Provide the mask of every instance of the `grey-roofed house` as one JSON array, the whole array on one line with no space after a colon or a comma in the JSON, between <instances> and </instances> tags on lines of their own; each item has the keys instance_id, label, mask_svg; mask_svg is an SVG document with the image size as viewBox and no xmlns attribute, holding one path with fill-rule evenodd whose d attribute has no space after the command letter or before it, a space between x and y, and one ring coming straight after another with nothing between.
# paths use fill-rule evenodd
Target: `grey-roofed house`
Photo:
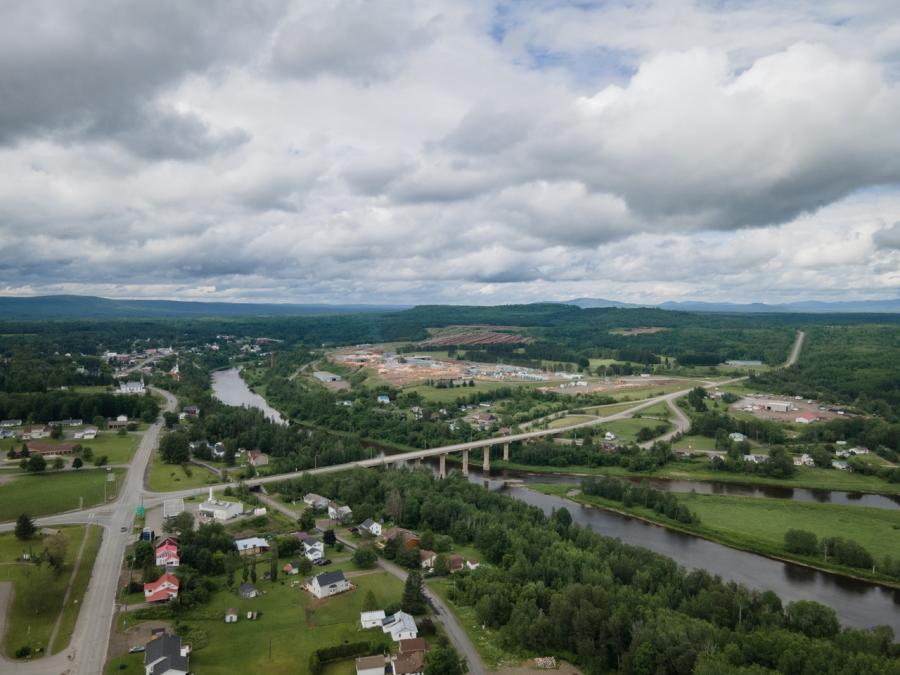
<instances>
[{"instance_id":1,"label":"grey-roofed house","mask_svg":"<svg viewBox=\"0 0 900 675\"><path fill-rule=\"evenodd\" d=\"M319 599L327 597L350 590L351 586L349 581L345 577L342 571L338 570L333 572L327 572L311 578L307 582L306 587L309 592Z\"/></svg>"},{"instance_id":2,"label":"grey-roofed house","mask_svg":"<svg viewBox=\"0 0 900 675\"><path fill-rule=\"evenodd\" d=\"M190 646L182 646L180 637L164 633L145 644L144 661L145 675L187 675L189 671L189 660Z\"/></svg>"},{"instance_id":3,"label":"grey-roofed house","mask_svg":"<svg viewBox=\"0 0 900 675\"><path fill-rule=\"evenodd\" d=\"M254 585L250 583L241 583L238 589L239 597L246 599L255 598L258 594L258 592Z\"/></svg>"}]
</instances>

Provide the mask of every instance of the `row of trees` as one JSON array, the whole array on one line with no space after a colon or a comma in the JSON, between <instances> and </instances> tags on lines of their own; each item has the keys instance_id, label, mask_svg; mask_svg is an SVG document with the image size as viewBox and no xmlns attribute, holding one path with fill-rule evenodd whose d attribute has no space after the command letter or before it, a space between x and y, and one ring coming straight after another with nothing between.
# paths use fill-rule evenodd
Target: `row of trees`
<instances>
[{"instance_id":1,"label":"row of trees","mask_svg":"<svg viewBox=\"0 0 900 675\"><path fill-rule=\"evenodd\" d=\"M150 423L157 418L159 407L157 401L150 395L139 396L104 393L81 394L67 391L53 391L40 393L0 393L0 419L21 419L26 422L45 423L55 420L72 418L92 421L97 417L104 421L108 418L123 415Z\"/></svg>"},{"instance_id":2,"label":"row of trees","mask_svg":"<svg viewBox=\"0 0 900 675\"><path fill-rule=\"evenodd\" d=\"M583 493L622 503L625 507L640 506L652 509L658 514L685 524L699 524L699 517L683 504L670 492L652 488L646 480L637 485L617 479L608 477L592 477L582 481L581 488Z\"/></svg>"},{"instance_id":3,"label":"row of trees","mask_svg":"<svg viewBox=\"0 0 900 675\"><path fill-rule=\"evenodd\" d=\"M838 564L853 568L877 571L896 578L900 578L900 560L896 560L889 556L885 556L879 564L871 552L856 541L841 537L828 537L820 540L814 532L798 529L789 529L784 536L784 547L787 552L799 555L814 557L820 557L826 561L830 560Z\"/></svg>"}]
</instances>

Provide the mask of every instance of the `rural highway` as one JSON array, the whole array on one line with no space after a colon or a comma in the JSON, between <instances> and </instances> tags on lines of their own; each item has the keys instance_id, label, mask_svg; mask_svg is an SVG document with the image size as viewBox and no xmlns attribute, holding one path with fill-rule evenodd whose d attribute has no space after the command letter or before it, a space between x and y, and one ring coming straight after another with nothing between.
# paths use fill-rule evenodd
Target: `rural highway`
<instances>
[{"instance_id":1,"label":"rural highway","mask_svg":"<svg viewBox=\"0 0 900 675\"><path fill-rule=\"evenodd\" d=\"M27 662L2 659L0 670L14 672L18 675L101 674L105 665L111 628L115 612L118 582L127 545L133 541L132 527L136 509L141 503L144 473L158 444L163 421L157 420L145 433L120 489L118 499L114 502L95 508L35 519L40 526L75 524L95 524L104 528L100 547L71 641L68 647L58 654ZM166 398L164 411L174 411L177 401L173 395L163 390L152 390ZM14 523L0 524L0 532L13 530ZM124 527L126 532L119 531Z\"/></svg>"}]
</instances>

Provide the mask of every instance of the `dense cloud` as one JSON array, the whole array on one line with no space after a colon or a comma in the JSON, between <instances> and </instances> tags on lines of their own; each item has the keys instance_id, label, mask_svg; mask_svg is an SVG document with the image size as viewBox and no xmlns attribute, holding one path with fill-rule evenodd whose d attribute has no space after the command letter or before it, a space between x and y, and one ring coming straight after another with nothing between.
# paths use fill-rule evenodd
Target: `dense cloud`
<instances>
[{"instance_id":1,"label":"dense cloud","mask_svg":"<svg viewBox=\"0 0 900 675\"><path fill-rule=\"evenodd\" d=\"M733 8L678 2L592 7L580 3L380 2L331 0L321 3L11 2L0 7L0 293L80 292L124 296L300 301L505 302L593 295L640 301L690 298L750 300L891 296L900 285L900 68L900 13L891 2L850 11L844 3L796 4L792 11L764 1Z\"/></svg>"}]
</instances>

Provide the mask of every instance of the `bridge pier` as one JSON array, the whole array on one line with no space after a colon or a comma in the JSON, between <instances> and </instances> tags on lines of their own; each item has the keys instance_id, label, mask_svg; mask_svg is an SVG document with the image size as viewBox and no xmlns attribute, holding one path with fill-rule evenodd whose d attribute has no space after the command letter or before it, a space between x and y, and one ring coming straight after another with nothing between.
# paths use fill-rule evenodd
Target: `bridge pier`
<instances>
[{"instance_id":1,"label":"bridge pier","mask_svg":"<svg viewBox=\"0 0 900 675\"><path fill-rule=\"evenodd\" d=\"M416 469L420 469L422 465L422 460L421 458L417 458L415 461L415 467Z\"/></svg>"},{"instance_id":2,"label":"bridge pier","mask_svg":"<svg viewBox=\"0 0 900 675\"><path fill-rule=\"evenodd\" d=\"M446 454L441 454L439 457L439 475L441 479L446 478Z\"/></svg>"},{"instance_id":3,"label":"bridge pier","mask_svg":"<svg viewBox=\"0 0 900 675\"><path fill-rule=\"evenodd\" d=\"M490 472L490 446L483 447L483 472L488 473Z\"/></svg>"},{"instance_id":4,"label":"bridge pier","mask_svg":"<svg viewBox=\"0 0 900 675\"><path fill-rule=\"evenodd\" d=\"M464 477L469 475L469 450L463 450L462 457L462 473Z\"/></svg>"},{"instance_id":5,"label":"bridge pier","mask_svg":"<svg viewBox=\"0 0 900 675\"><path fill-rule=\"evenodd\" d=\"M509 461L509 443L504 443L503 448L503 461Z\"/></svg>"}]
</instances>

